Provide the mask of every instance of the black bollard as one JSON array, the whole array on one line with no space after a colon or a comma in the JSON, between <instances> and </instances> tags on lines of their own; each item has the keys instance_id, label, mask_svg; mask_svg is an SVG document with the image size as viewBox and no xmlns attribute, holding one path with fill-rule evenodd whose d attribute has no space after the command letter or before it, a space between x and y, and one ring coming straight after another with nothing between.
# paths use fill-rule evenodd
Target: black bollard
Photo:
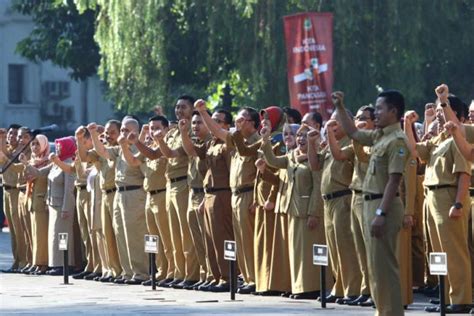
<instances>
[{"instance_id":1,"label":"black bollard","mask_svg":"<svg viewBox=\"0 0 474 316\"><path fill-rule=\"evenodd\" d=\"M70 283L68 281L69 277L69 271L68 254L68 250L66 249L67 250L63 250L63 256L64 254L63 261L63 270L64 284L66 285Z\"/></svg>"},{"instance_id":2,"label":"black bollard","mask_svg":"<svg viewBox=\"0 0 474 316\"><path fill-rule=\"evenodd\" d=\"M443 275L439 275L439 291L440 309L440 314L441 316L445 316L446 314L445 305L445 294L444 296L445 288L445 276Z\"/></svg>"},{"instance_id":3,"label":"black bollard","mask_svg":"<svg viewBox=\"0 0 474 316\"><path fill-rule=\"evenodd\" d=\"M235 295L237 288L237 278L235 264L236 262L232 260L229 261L230 269L230 294L231 300L235 300Z\"/></svg>"},{"instance_id":4,"label":"black bollard","mask_svg":"<svg viewBox=\"0 0 474 316\"><path fill-rule=\"evenodd\" d=\"M152 290L156 290L156 270L155 253L150 253L151 273L152 286Z\"/></svg>"},{"instance_id":5,"label":"black bollard","mask_svg":"<svg viewBox=\"0 0 474 316\"><path fill-rule=\"evenodd\" d=\"M326 284L325 280L326 276L326 266L320 266L321 270L320 271L320 290L321 306L322 308L326 308Z\"/></svg>"}]
</instances>

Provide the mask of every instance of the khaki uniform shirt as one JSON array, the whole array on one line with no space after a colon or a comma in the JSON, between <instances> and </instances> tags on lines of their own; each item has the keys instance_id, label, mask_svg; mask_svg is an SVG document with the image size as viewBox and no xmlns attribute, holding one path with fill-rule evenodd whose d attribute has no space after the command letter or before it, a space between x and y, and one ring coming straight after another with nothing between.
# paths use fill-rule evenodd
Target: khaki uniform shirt
<instances>
[{"instance_id":1,"label":"khaki uniform shirt","mask_svg":"<svg viewBox=\"0 0 474 316\"><path fill-rule=\"evenodd\" d=\"M254 185L257 170L255 164L256 159L257 160L257 155L245 157L240 155L237 150L234 150L232 156L230 171L230 186L232 189L236 189ZM227 136L226 142L228 149L235 149L234 136L231 132ZM250 138L246 140L246 144L250 145L258 141L260 137L256 131Z\"/></svg>"},{"instance_id":2,"label":"khaki uniform shirt","mask_svg":"<svg viewBox=\"0 0 474 316\"><path fill-rule=\"evenodd\" d=\"M108 160L98 155L95 150L91 150L88 152L88 156L91 162L92 163L97 165L99 172L100 182L99 182L101 190L109 190L115 187L115 160Z\"/></svg>"},{"instance_id":3,"label":"khaki uniform shirt","mask_svg":"<svg viewBox=\"0 0 474 316\"><path fill-rule=\"evenodd\" d=\"M9 167L2 175L2 181L3 185L7 185L13 187L17 187L17 186L19 179L19 174ZM9 155L6 157L10 159L16 155L19 149L13 150L10 148L8 148ZM2 167L5 167L6 164L8 164L8 160L4 160L6 161L1 161Z\"/></svg>"},{"instance_id":4,"label":"khaki uniform shirt","mask_svg":"<svg viewBox=\"0 0 474 316\"><path fill-rule=\"evenodd\" d=\"M231 160L231 156L230 151L225 143L218 139L214 138L205 144L194 147L200 159L204 160L207 170L204 177L203 184L204 188L208 189L215 188L229 188L229 180Z\"/></svg>"},{"instance_id":5,"label":"khaki uniform shirt","mask_svg":"<svg viewBox=\"0 0 474 316\"><path fill-rule=\"evenodd\" d=\"M105 147L110 157L110 159L115 161L116 167L115 182L118 187L124 186L128 186L137 185L142 186L143 184L144 176L139 166L137 167L129 165L126 161L124 157L120 146L115 146L111 147ZM138 153L138 149L132 145L130 149L133 155L134 154ZM144 158L141 154L137 157L143 162Z\"/></svg>"},{"instance_id":6,"label":"khaki uniform shirt","mask_svg":"<svg viewBox=\"0 0 474 316\"><path fill-rule=\"evenodd\" d=\"M353 171L352 181L348 188L355 190L362 191L364 179L367 172L368 166L368 162L370 158L369 151L370 147L364 147L356 142L352 142L354 143L341 149L343 152L349 159L349 161L352 161L354 167Z\"/></svg>"},{"instance_id":7,"label":"khaki uniform shirt","mask_svg":"<svg viewBox=\"0 0 474 316\"><path fill-rule=\"evenodd\" d=\"M161 190L166 189L166 179L165 174L168 160L164 157L160 157L162 158L151 160L145 157L145 163L140 166L144 175L144 180L143 184L144 190L148 192L150 191Z\"/></svg>"},{"instance_id":8,"label":"khaki uniform shirt","mask_svg":"<svg viewBox=\"0 0 474 316\"><path fill-rule=\"evenodd\" d=\"M169 158L167 164L166 175L168 179L173 179L185 176L187 176L188 164L188 158L184 149L182 145L182 140L179 129L177 127L170 130L165 137L165 141L169 148L173 150L178 150L179 154L179 157L173 158Z\"/></svg>"},{"instance_id":9,"label":"khaki uniform shirt","mask_svg":"<svg viewBox=\"0 0 474 316\"><path fill-rule=\"evenodd\" d=\"M352 180L353 168L353 164L350 160L342 161L335 160L330 151L329 146L319 154L319 160L322 165L322 172L321 193L324 195L344 190L347 190ZM350 145L350 139L346 136L339 141L341 148Z\"/></svg>"},{"instance_id":10,"label":"khaki uniform shirt","mask_svg":"<svg viewBox=\"0 0 474 316\"><path fill-rule=\"evenodd\" d=\"M370 157L367 174L364 180L363 191L367 193L378 194L383 194L390 174L403 174L409 157L409 152L407 144L407 139L398 122L397 123L384 127L386 128L371 131L359 130L353 134L353 138L363 145L372 146L372 153Z\"/></svg>"},{"instance_id":11,"label":"khaki uniform shirt","mask_svg":"<svg viewBox=\"0 0 474 316\"><path fill-rule=\"evenodd\" d=\"M189 157L188 170L188 176L187 181L190 188L203 188L203 181L207 171L207 165L205 160L198 157ZM210 141L212 137L210 134L206 139L202 141L198 140L195 140L195 144L198 146L202 146Z\"/></svg>"}]
</instances>

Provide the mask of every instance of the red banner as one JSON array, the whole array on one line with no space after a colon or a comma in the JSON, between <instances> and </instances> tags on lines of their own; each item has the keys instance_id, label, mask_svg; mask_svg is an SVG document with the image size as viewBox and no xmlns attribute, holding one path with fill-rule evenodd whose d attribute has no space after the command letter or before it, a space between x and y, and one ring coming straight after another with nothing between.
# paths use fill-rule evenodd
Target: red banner
<instances>
[{"instance_id":1,"label":"red banner","mask_svg":"<svg viewBox=\"0 0 474 316\"><path fill-rule=\"evenodd\" d=\"M316 111L320 112L326 121L332 112L333 108L331 97L333 82L333 13L313 13L309 12L284 17L284 27L286 44L288 76L288 81L291 107L295 108L304 114L310 111Z\"/></svg>"}]
</instances>

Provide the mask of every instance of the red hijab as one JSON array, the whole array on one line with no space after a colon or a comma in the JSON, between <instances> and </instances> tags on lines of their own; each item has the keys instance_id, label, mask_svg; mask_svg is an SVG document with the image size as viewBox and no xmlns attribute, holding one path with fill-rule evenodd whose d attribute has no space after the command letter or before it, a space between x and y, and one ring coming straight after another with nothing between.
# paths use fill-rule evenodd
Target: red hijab
<instances>
[{"instance_id":1,"label":"red hijab","mask_svg":"<svg viewBox=\"0 0 474 316\"><path fill-rule=\"evenodd\" d=\"M61 138L55 140L56 151L60 160L63 161L69 158L74 158L77 147L76 146L75 138L71 136L67 137Z\"/></svg>"}]
</instances>

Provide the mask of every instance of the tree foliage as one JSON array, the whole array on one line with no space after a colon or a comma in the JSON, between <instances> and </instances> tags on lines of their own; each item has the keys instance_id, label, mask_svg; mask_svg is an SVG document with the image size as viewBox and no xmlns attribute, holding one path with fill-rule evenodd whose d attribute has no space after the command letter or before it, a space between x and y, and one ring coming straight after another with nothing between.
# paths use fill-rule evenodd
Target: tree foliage
<instances>
[{"instance_id":1,"label":"tree foliage","mask_svg":"<svg viewBox=\"0 0 474 316\"><path fill-rule=\"evenodd\" d=\"M95 31L95 12L91 10L86 10L80 15L73 1L73 0L62 1L40 0L33 1L29 0L13 0L13 9L23 14L31 16L36 26L29 36L18 43L16 49L19 54L35 62L49 60L60 67L72 69L70 74L73 79L78 79L82 80L97 73L97 68L100 61L99 50L97 45L93 38Z\"/></svg>"}]
</instances>

